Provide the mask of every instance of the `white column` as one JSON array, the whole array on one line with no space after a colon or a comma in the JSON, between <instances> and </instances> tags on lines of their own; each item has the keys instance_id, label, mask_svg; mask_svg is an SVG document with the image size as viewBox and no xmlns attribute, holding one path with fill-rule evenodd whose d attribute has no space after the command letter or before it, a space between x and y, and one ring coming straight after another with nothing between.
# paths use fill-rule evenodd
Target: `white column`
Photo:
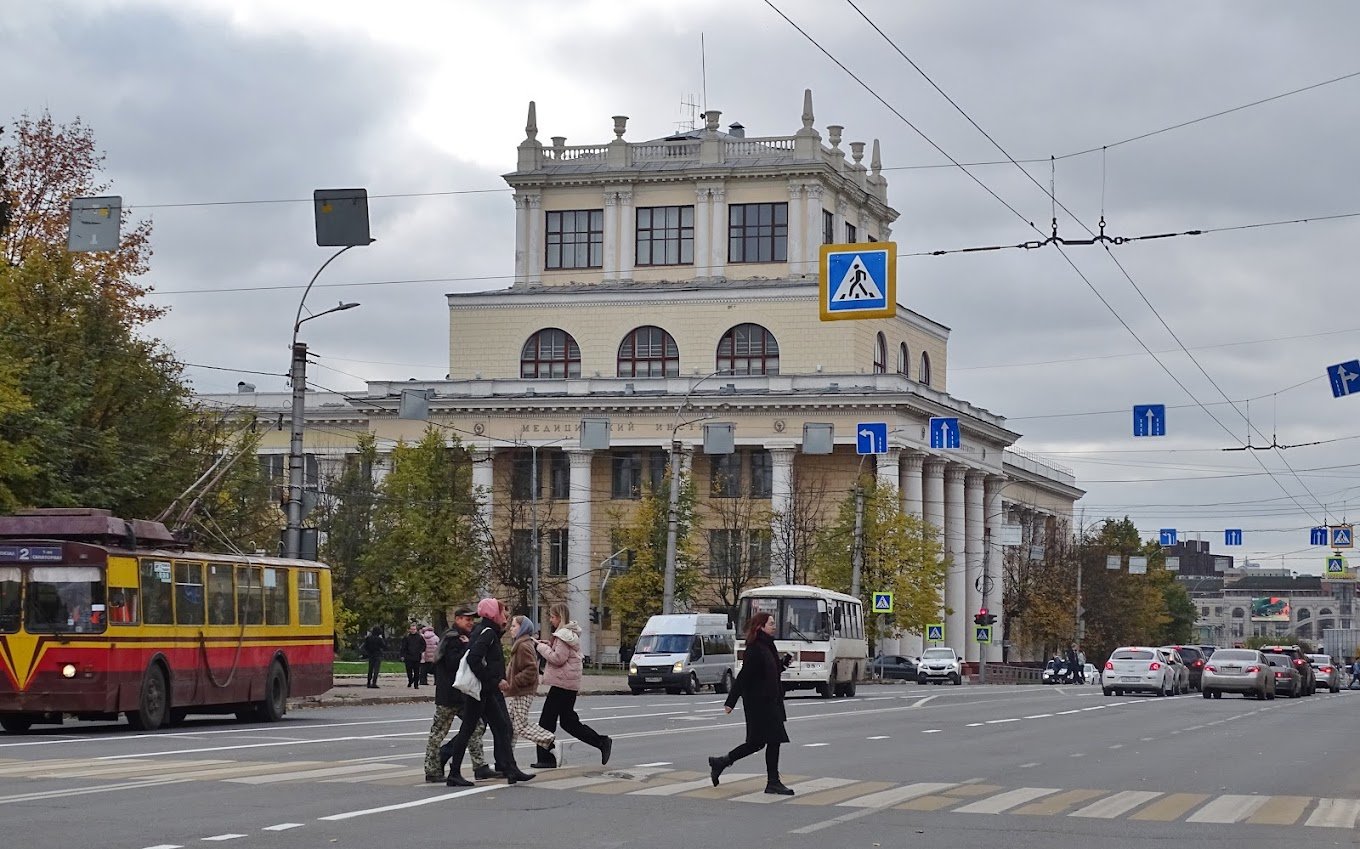
<instances>
[{"instance_id":1,"label":"white column","mask_svg":"<svg viewBox=\"0 0 1360 849\"><path fill-rule=\"evenodd\" d=\"M791 517L787 516L793 505L792 476L795 450L787 448L773 448L769 450L772 466L771 505L771 584L791 584L795 566L793 559L795 553L788 548Z\"/></svg>"},{"instance_id":2,"label":"white column","mask_svg":"<svg viewBox=\"0 0 1360 849\"><path fill-rule=\"evenodd\" d=\"M694 250L693 254L694 274L695 278L707 278L712 276L712 234L710 200L709 201L710 190L707 186L696 187L696 194L694 224Z\"/></svg>"},{"instance_id":3,"label":"white column","mask_svg":"<svg viewBox=\"0 0 1360 849\"><path fill-rule=\"evenodd\" d=\"M526 197L517 193L513 198L516 212L515 225L515 285L525 285L529 278L528 268L529 256L529 211Z\"/></svg>"},{"instance_id":4,"label":"white column","mask_svg":"<svg viewBox=\"0 0 1360 849\"><path fill-rule=\"evenodd\" d=\"M984 497L983 486L985 473L969 469L965 476L965 555L967 570L965 574L965 589L967 601L964 611L970 620L981 606L981 594L984 529ZM966 660L976 661L980 658L979 645L974 639L970 629L969 637L966 642Z\"/></svg>"},{"instance_id":5,"label":"white column","mask_svg":"<svg viewBox=\"0 0 1360 849\"><path fill-rule=\"evenodd\" d=\"M924 461L924 456L915 452L906 452L904 456L904 465L902 495L903 512L923 519L923 485L922 472Z\"/></svg>"},{"instance_id":6,"label":"white column","mask_svg":"<svg viewBox=\"0 0 1360 849\"><path fill-rule=\"evenodd\" d=\"M835 243L838 244L845 242L845 227L849 206L848 200L841 195L836 202L836 210L834 220L834 235Z\"/></svg>"},{"instance_id":7,"label":"white column","mask_svg":"<svg viewBox=\"0 0 1360 849\"><path fill-rule=\"evenodd\" d=\"M711 204L710 208L711 220L711 255L709 276L713 278L725 277L725 267L728 254L728 215L724 187L710 188Z\"/></svg>"},{"instance_id":8,"label":"white column","mask_svg":"<svg viewBox=\"0 0 1360 849\"><path fill-rule=\"evenodd\" d=\"M946 623L946 642L961 656L965 655L966 645L971 635L967 629L971 624L971 613L966 610L965 492L964 482L965 468L955 464L947 464L945 471L945 497L944 501L945 523L945 552L951 562L946 579L945 604L952 612L948 615Z\"/></svg>"},{"instance_id":9,"label":"white column","mask_svg":"<svg viewBox=\"0 0 1360 849\"><path fill-rule=\"evenodd\" d=\"M805 250L801 268L791 268L790 273L800 273L805 276L815 276L819 269L822 202L825 192L824 186L817 184L810 184L805 187L805 213L800 224L804 231L803 243Z\"/></svg>"},{"instance_id":10,"label":"white column","mask_svg":"<svg viewBox=\"0 0 1360 849\"><path fill-rule=\"evenodd\" d=\"M923 517L929 528L941 545L941 559L943 559L947 550L944 537L945 509L944 462L934 457L925 457L923 469ZM943 611L947 601L947 578L945 584L938 588L941 606L940 621L945 621L947 628L951 627Z\"/></svg>"},{"instance_id":11,"label":"white column","mask_svg":"<svg viewBox=\"0 0 1360 849\"><path fill-rule=\"evenodd\" d=\"M603 237L602 282L611 282L617 279L619 266L618 257L620 248L619 241L620 228L618 219L619 197L616 191L610 190L603 193L604 212L603 217L604 230Z\"/></svg>"},{"instance_id":12,"label":"white column","mask_svg":"<svg viewBox=\"0 0 1360 849\"><path fill-rule=\"evenodd\" d=\"M541 209L542 194L533 193L526 195L528 214L527 280L530 284L541 283L544 269L545 254L544 215Z\"/></svg>"},{"instance_id":13,"label":"white column","mask_svg":"<svg viewBox=\"0 0 1360 849\"><path fill-rule=\"evenodd\" d=\"M890 485L898 496L900 512L900 494L902 490L901 470L900 459L902 450L895 448L889 448L886 453L878 458L877 469L877 480L880 486Z\"/></svg>"},{"instance_id":14,"label":"white column","mask_svg":"<svg viewBox=\"0 0 1360 849\"><path fill-rule=\"evenodd\" d=\"M594 592L603 577L595 575L592 553L591 500L592 491L591 468L593 451L577 449L566 449L570 467L569 480L568 532L568 604L571 616L581 627L581 649L583 657L592 655L595 626L590 623L589 614Z\"/></svg>"},{"instance_id":15,"label":"white column","mask_svg":"<svg viewBox=\"0 0 1360 849\"><path fill-rule=\"evenodd\" d=\"M789 198L787 214L787 241L786 246L789 275L794 276L803 273L805 256L804 247L804 222L806 217L804 197L805 186L798 182L789 182L788 187Z\"/></svg>"},{"instance_id":16,"label":"white column","mask_svg":"<svg viewBox=\"0 0 1360 849\"><path fill-rule=\"evenodd\" d=\"M984 485L985 544L984 555L984 589L989 589L984 599L990 612L997 616L993 629L993 642L988 648L986 653L988 662L1001 662L1004 658L1002 639L1004 633L1003 610L1003 549L1000 543L1000 527L1003 522L1004 514L1000 496L1005 480L999 476L991 475L986 478Z\"/></svg>"},{"instance_id":17,"label":"white column","mask_svg":"<svg viewBox=\"0 0 1360 849\"><path fill-rule=\"evenodd\" d=\"M633 192L629 190L618 191L618 225L616 231L618 237L617 264L617 275L620 280L632 282L635 257L635 247L636 218L633 203Z\"/></svg>"},{"instance_id":18,"label":"white column","mask_svg":"<svg viewBox=\"0 0 1360 849\"><path fill-rule=\"evenodd\" d=\"M478 521L483 536L482 542L489 547L492 542L492 525L494 501L493 488L494 479L493 450L473 448L468 452L472 463L472 476L473 494L477 505ZM484 573L479 578L479 596L484 597L490 592L489 575Z\"/></svg>"}]
</instances>

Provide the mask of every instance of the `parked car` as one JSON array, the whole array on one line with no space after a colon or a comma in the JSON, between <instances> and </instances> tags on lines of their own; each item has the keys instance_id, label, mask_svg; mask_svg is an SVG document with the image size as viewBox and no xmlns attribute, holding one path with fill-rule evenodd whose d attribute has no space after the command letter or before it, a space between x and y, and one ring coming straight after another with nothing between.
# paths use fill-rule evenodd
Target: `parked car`
<instances>
[{"instance_id":1,"label":"parked car","mask_svg":"<svg viewBox=\"0 0 1360 849\"><path fill-rule=\"evenodd\" d=\"M1307 656L1298 645L1273 645L1259 647L1262 654L1282 654L1288 656L1296 669L1303 679L1303 690L1302 695L1311 695L1315 692L1317 684L1315 674Z\"/></svg>"},{"instance_id":2,"label":"parked car","mask_svg":"<svg viewBox=\"0 0 1360 849\"><path fill-rule=\"evenodd\" d=\"M1275 678L1272 669L1262 652L1249 649L1218 649L1204 668L1201 681L1201 691L1204 698L1221 698L1224 692L1239 692L1248 697L1274 699L1276 695Z\"/></svg>"},{"instance_id":3,"label":"parked car","mask_svg":"<svg viewBox=\"0 0 1360 849\"><path fill-rule=\"evenodd\" d=\"M1279 694L1295 698L1305 695L1307 686L1305 676L1295 664L1290 656L1276 653L1263 653L1274 676L1276 689Z\"/></svg>"},{"instance_id":4,"label":"parked car","mask_svg":"<svg viewBox=\"0 0 1360 849\"><path fill-rule=\"evenodd\" d=\"M1307 656L1313 669L1317 686L1324 686L1332 693L1339 693L1341 686L1342 670L1329 655L1321 654L1308 654Z\"/></svg>"},{"instance_id":5,"label":"parked car","mask_svg":"<svg viewBox=\"0 0 1360 849\"><path fill-rule=\"evenodd\" d=\"M917 676L917 665L912 658L896 655L879 655L871 660L869 664L869 672L871 676L886 680L893 679L916 680Z\"/></svg>"},{"instance_id":6,"label":"parked car","mask_svg":"<svg viewBox=\"0 0 1360 849\"><path fill-rule=\"evenodd\" d=\"M1100 673L1096 666L1088 662L1084 664L1084 683L1089 684L1100 684Z\"/></svg>"},{"instance_id":7,"label":"parked car","mask_svg":"<svg viewBox=\"0 0 1360 849\"><path fill-rule=\"evenodd\" d=\"M1065 660L1054 658L1048 661L1041 674L1041 680L1043 684L1070 684L1075 682L1076 678L1074 671L1069 668Z\"/></svg>"},{"instance_id":8,"label":"parked car","mask_svg":"<svg viewBox=\"0 0 1360 849\"><path fill-rule=\"evenodd\" d=\"M1170 646L1162 647L1166 650L1175 650L1184 662L1189 674L1189 689L1200 690L1204 664L1206 659L1199 646Z\"/></svg>"},{"instance_id":9,"label":"parked car","mask_svg":"<svg viewBox=\"0 0 1360 849\"><path fill-rule=\"evenodd\" d=\"M941 683L948 681L955 685L960 685L962 676L962 660L951 647L933 647L925 650L917 662L918 675L917 680L920 685L928 682Z\"/></svg>"},{"instance_id":10,"label":"parked car","mask_svg":"<svg viewBox=\"0 0 1360 849\"><path fill-rule=\"evenodd\" d=\"M1143 646L1128 646L1115 649L1106 663L1102 677L1102 690L1105 695L1122 695L1126 692L1152 692L1160 696L1173 695L1177 690L1179 673L1160 649Z\"/></svg>"}]
</instances>

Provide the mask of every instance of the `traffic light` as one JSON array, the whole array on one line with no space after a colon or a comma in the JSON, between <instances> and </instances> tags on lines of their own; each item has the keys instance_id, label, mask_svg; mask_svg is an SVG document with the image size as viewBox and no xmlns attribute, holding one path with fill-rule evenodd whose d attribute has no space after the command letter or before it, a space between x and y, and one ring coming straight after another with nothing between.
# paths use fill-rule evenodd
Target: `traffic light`
<instances>
[{"instance_id":1,"label":"traffic light","mask_svg":"<svg viewBox=\"0 0 1360 849\"><path fill-rule=\"evenodd\" d=\"M989 615L987 610L985 607L978 610L973 619L975 624L980 626L990 624L994 619L989 620Z\"/></svg>"},{"instance_id":2,"label":"traffic light","mask_svg":"<svg viewBox=\"0 0 1360 849\"><path fill-rule=\"evenodd\" d=\"M986 620L985 624L990 626L995 624L997 618L995 614L989 614L986 616Z\"/></svg>"},{"instance_id":3,"label":"traffic light","mask_svg":"<svg viewBox=\"0 0 1360 849\"><path fill-rule=\"evenodd\" d=\"M598 606L592 606L589 615L589 621L593 624L599 624L600 620L600 610Z\"/></svg>"}]
</instances>

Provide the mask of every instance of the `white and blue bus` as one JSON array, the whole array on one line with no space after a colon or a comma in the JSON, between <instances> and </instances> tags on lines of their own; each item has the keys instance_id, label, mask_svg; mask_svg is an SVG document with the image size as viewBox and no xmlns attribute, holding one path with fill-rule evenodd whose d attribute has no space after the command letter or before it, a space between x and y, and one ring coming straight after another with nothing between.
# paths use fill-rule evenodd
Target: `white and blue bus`
<instances>
[{"instance_id":1,"label":"white and blue bus","mask_svg":"<svg viewBox=\"0 0 1360 849\"><path fill-rule=\"evenodd\" d=\"M853 596L819 587L804 585L774 585L746 590L740 595L737 612L737 667L739 671L744 655L746 627L753 615L766 611L774 617L777 625L775 638L779 653L789 653L794 659L782 676L785 689L816 689L823 698L855 695L857 681L867 668L868 652L861 601Z\"/></svg>"}]
</instances>

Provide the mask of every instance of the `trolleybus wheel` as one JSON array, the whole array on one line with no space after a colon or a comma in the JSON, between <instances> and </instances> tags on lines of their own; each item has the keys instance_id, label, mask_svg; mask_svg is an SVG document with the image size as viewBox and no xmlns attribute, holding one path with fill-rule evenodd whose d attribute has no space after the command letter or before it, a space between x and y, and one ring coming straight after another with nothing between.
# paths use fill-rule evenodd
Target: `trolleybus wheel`
<instances>
[{"instance_id":1,"label":"trolleybus wheel","mask_svg":"<svg viewBox=\"0 0 1360 849\"><path fill-rule=\"evenodd\" d=\"M0 728L2 728L7 732L15 734L25 733L33 725L33 720L31 716L21 714L19 715L9 715L0 717Z\"/></svg>"},{"instance_id":2,"label":"trolleybus wheel","mask_svg":"<svg viewBox=\"0 0 1360 849\"><path fill-rule=\"evenodd\" d=\"M142 683L137 710L127 712L128 723L136 730L153 731L161 727L165 722L169 711L167 686L164 671L158 666L154 665L147 670Z\"/></svg>"},{"instance_id":3,"label":"trolleybus wheel","mask_svg":"<svg viewBox=\"0 0 1360 849\"><path fill-rule=\"evenodd\" d=\"M276 659L271 665L266 682L265 698L257 704L255 712L259 720L266 722L276 722L282 719L286 712L289 689L287 677L281 664Z\"/></svg>"}]
</instances>

